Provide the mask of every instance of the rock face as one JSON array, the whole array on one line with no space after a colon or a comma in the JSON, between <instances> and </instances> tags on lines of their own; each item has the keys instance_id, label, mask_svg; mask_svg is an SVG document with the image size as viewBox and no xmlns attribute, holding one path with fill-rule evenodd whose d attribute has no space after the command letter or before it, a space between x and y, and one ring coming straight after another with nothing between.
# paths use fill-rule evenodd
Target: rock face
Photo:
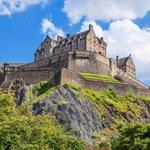
<instances>
[{"instance_id":1,"label":"rock face","mask_svg":"<svg viewBox=\"0 0 150 150\"><path fill-rule=\"evenodd\" d=\"M34 104L33 105L34 115L42 114L46 114L50 113L56 117L59 122L67 127L67 129L73 131L77 136L82 138L88 142L89 144L93 144L95 141L94 137L95 133L102 133L104 129L105 129L109 128L111 131L112 125L116 123L118 119L123 122L126 123L133 122L137 122L150 123L150 102L148 101L140 101L135 104L139 109L141 111L140 115L136 115L132 110L128 112L122 112L118 113L112 104L108 103L104 103L103 105L105 109L105 115L101 113L101 112L97 106L86 98L86 97L81 94L81 95L74 90L60 86L59 86L55 92L51 95L44 98L38 102Z\"/></svg>"},{"instance_id":2,"label":"rock face","mask_svg":"<svg viewBox=\"0 0 150 150\"><path fill-rule=\"evenodd\" d=\"M45 97L44 99L33 105L34 114L43 114L52 113L58 119L60 123L66 125L66 128L67 126L68 130L72 130L77 136L82 138L86 140L90 144L92 144L93 140L92 138L93 134L95 131L100 132L104 127L103 121L102 120L100 116L101 116L99 112L96 108L91 102L86 99L83 100L83 101L78 98L75 93L72 92L63 87L59 86L56 92L54 93L49 97Z\"/></svg>"},{"instance_id":3,"label":"rock face","mask_svg":"<svg viewBox=\"0 0 150 150\"><path fill-rule=\"evenodd\" d=\"M26 87L24 81L21 79L17 79L19 80L14 80L10 86L9 89L10 90L14 92L16 99L16 105L17 107L21 105L25 100L26 102L26 94L28 90L28 89L27 85Z\"/></svg>"}]
</instances>

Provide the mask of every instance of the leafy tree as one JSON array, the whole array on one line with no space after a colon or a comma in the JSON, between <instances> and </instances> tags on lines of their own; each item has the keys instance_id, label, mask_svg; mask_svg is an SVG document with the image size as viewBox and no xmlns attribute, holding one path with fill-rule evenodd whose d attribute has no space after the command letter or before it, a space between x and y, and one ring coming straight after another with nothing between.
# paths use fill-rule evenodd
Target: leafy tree
<instances>
[{"instance_id":1,"label":"leafy tree","mask_svg":"<svg viewBox=\"0 0 150 150\"><path fill-rule=\"evenodd\" d=\"M113 150L150 150L150 124L145 124L143 125L129 125L125 127L123 127L120 131L121 134L119 138L113 141L112 148L113 146Z\"/></svg>"},{"instance_id":2,"label":"leafy tree","mask_svg":"<svg viewBox=\"0 0 150 150\"><path fill-rule=\"evenodd\" d=\"M81 150L85 148L85 147L84 143L79 140L72 135L68 133L65 133L65 132L62 126L58 125L58 123L49 115L43 115L33 116L32 113L31 108L30 108L25 104L24 104L17 109L16 108L13 95L11 94L6 94L0 90L0 150L54 150Z\"/></svg>"}]
</instances>

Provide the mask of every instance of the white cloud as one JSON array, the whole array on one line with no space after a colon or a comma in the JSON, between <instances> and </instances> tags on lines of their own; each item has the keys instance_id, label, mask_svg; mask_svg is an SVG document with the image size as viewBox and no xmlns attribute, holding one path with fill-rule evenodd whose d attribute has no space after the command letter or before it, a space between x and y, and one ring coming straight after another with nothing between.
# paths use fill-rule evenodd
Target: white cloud
<instances>
[{"instance_id":1,"label":"white cloud","mask_svg":"<svg viewBox=\"0 0 150 150\"><path fill-rule=\"evenodd\" d=\"M57 35L62 36L64 37L65 35L64 31L60 28L56 27L51 21L46 18L44 20L43 18L42 25L42 32L43 34L47 34L51 37L55 39L57 38Z\"/></svg>"},{"instance_id":2,"label":"white cloud","mask_svg":"<svg viewBox=\"0 0 150 150\"><path fill-rule=\"evenodd\" d=\"M84 16L86 19L93 20L101 20L106 21L122 19L133 19L140 18L146 15L146 14L150 9L150 1L148 0L65 0L64 5L63 11L67 14L71 22L71 23L75 23L79 22Z\"/></svg>"},{"instance_id":3,"label":"white cloud","mask_svg":"<svg viewBox=\"0 0 150 150\"><path fill-rule=\"evenodd\" d=\"M82 25L80 31L81 32L87 30L89 28L89 24L92 24L94 28L94 29L96 32L98 37L102 37L103 35L103 30L95 21L89 20L85 20Z\"/></svg>"},{"instance_id":4,"label":"white cloud","mask_svg":"<svg viewBox=\"0 0 150 150\"><path fill-rule=\"evenodd\" d=\"M109 27L108 30L103 30L102 32L102 28L95 22L93 24L95 31L95 32L99 37L103 36L105 38L104 39L108 45L108 56L111 57L115 57L116 55L120 55L120 57L124 57L130 55L128 54L132 54L132 56L135 62L135 64L137 68L137 73L138 77L144 81L145 80L149 80L150 78L150 68L149 70L150 62L150 32L148 28L144 28L142 29L137 25L130 20L126 19L125 20L117 21L112 22ZM81 28L82 30L87 29L87 26L85 26L92 22L90 21L85 21L82 26Z\"/></svg>"},{"instance_id":5,"label":"white cloud","mask_svg":"<svg viewBox=\"0 0 150 150\"><path fill-rule=\"evenodd\" d=\"M0 15L11 15L13 13L17 12L21 12L27 9L29 6L34 5L40 4L44 4L44 5L51 1L52 0L0 0Z\"/></svg>"}]
</instances>

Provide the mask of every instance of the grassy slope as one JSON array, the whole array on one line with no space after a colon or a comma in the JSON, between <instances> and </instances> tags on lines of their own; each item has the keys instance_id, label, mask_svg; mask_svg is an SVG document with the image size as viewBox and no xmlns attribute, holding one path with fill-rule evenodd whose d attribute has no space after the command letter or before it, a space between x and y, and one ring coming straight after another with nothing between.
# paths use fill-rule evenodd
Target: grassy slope
<instances>
[{"instance_id":1,"label":"grassy slope","mask_svg":"<svg viewBox=\"0 0 150 150\"><path fill-rule=\"evenodd\" d=\"M122 96L117 95L115 91L113 89L109 89L103 92L99 92L90 90L91 89L80 88L79 86L69 83L68 83L63 86L71 90L75 91L77 97L79 97L82 103L83 96L87 98L89 100L95 105L96 105L100 112L101 116L102 119L106 120L108 117L108 110L107 110L105 105L108 104L112 105L109 107L115 110L115 116L112 116L113 123L112 124L110 128L106 128L100 133L102 134L96 133L94 134L93 138L94 138L99 142L103 142L110 140L112 140L113 137L118 134L118 130L117 127L125 124L121 118L120 119L120 114L122 113L126 113L127 115L127 117L131 115L140 116L141 114L142 109L139 106L137 102L138 101L150 101L150 98L138 97L135 96L131 93L127 93L126 95ZM37 84L33 85L31 89L27 92L27 98L30 104L36 103L38 101L42 99L47 96L49 96L58 88L55 86L50 86L48 82L46 81L44 81ZM133 121L133 123L137 123L135 122Z\"/></svg>"},{"instance_id":2,"label":"grassy slope","mask_svg":"<svg viewBox=\"0 0 150 150\"><path fill-rule=\"evenodd\" d=\"M99 107L100 106L105 103L109 103L113 105L117 111L118 112L126 112L132 109L134 109L131 111L133 111L137 114L139 113L137 109L136 111L136 104L133 105L133 103L137 101L139 99L146 100L150 100L150 98L138 97L135 96L131 93L126 93L126 95L122 96L117 95L115 91L112 89L107 89L106 91L102 92L93 91L89 89L84 88L80 88L79 86L69 83L68 83L66 84L65 85L65 86L80 92L96 105Z\"/></svg>"},{"instance_id":3,"label":"grassy slope","mask_svg":"<svg viewBox=\"0 0 150 150\"><path fill-rule=\"evenodd\" d=\"M101 116L102 119L107 120L109 121L108 108L106 108L106 104L109 104L110 107L109 108L110 110L114 110L114 117L111 113L113 122L110 128L106 128L100 133L102 134L96 133L94 138L95 138L99 141L106 141L110 140L115 137L114 136L118 134L118 126L122 126L126 124L120 117L121 112L122 113L126 114L126 117L130 119L130 116L135 116L137 119L140 116L143 110L143 109L138 102L146 101L150 101L150 98L138 97L135 96L131 93L127 93L126 95L122 96L117 95L115 91L113 89L109 89L103 92L99 92L90 90L91 89L80 88L79 86L71 84L72 83L66 83L68 84L63 85L76 93L76 94L81 100L82 102L82 97L84 96L94 104L96 105L100 112ZM137 122L140 120L133 119L132 123L143 123L141 122Z\"/></svg>"},{"instance_id":4,"label":"grassy slope","mask_svg":"<svg viewBox=\"0 0 150 150\"><path fill-rule=\"evenodd\" d=\"M97 81L106 81L115 82L119 82L119 81L110 76L108 76L100 74L86 73L80 73L80 75L87 79Z\"/></svg>"}]
</instances>

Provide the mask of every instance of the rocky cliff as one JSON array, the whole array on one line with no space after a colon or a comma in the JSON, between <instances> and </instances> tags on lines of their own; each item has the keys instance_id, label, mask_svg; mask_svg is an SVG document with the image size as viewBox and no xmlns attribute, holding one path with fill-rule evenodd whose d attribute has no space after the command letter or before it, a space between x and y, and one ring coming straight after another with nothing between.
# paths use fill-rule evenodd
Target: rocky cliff
<instances>
[{"instance_id":1,"label":"rocky cliff","mask_svg":"<svg viewBox=\"0 0 150 150\"><path fill-rule=\"evenodd\" d=\"M23 87L17 95L19 95L17 104L22 103L22 100L27 102L32 106L34 115L43 114L47 114L49 113L55 116L59 122L65 126L67 130L74 133L74 134L83 139L89 144L93 144L97 142L104 141L111 141L118 133L117 126L124 125L130 123L130 122L135 123L150 123L150 99L141 97L136 97L130 93L125 94L127 95L121 96L117 95L113 89L109 89L101 93L87 89L84 89L72 84L67 84L63 86L49 87L47 83L44 83L39 85L33 85L29 87Z\"/></svg>"}]
</instances>

